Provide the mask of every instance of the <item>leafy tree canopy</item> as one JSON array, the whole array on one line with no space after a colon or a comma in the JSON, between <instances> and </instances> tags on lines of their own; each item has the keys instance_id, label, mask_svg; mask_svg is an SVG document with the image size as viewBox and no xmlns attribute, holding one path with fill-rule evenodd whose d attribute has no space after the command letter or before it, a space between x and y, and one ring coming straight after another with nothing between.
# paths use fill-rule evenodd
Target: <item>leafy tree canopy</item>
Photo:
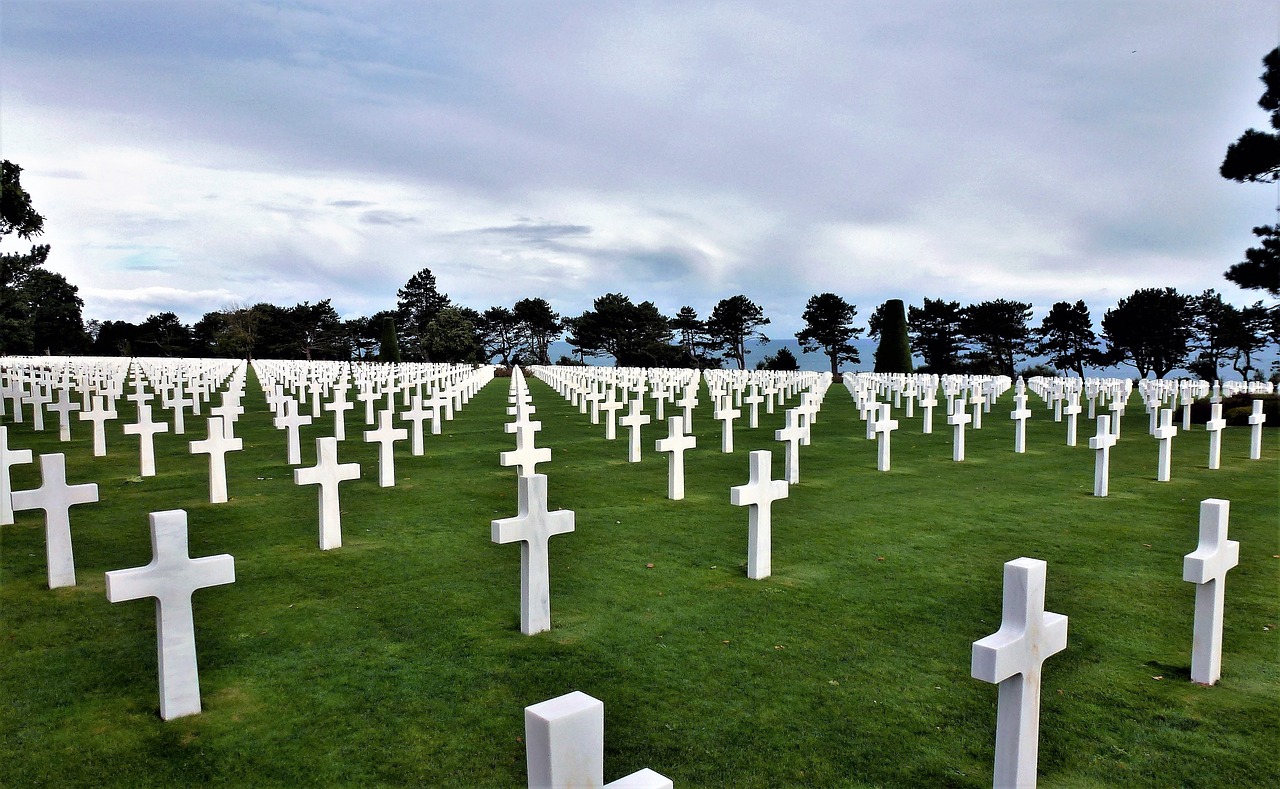
<instances>
[{"instance_id":1,"label":"leafy tree canopy","mask_svg":"<svg viewBox=\"0 0 1280 789\"><path fill-rule=\"evenodd\" d=\"M707 322L707 332L720 347L726 350L729 358L737 362L738 369L745 369L746 341L753 338L765 343L769 341L760 329L771 322L764 316L763 309L751 301L743 294L721 300L714 308Z\"/></svg>"},{"instance_id":2,"label":"leafy tree canopy","mask_svg":"<svg viewBox=\"0 0 1280 789\"><path fill-rule=\"evenodd\" d=\"M1130 297L1120 300L1116 307L1106 312L1102 320L1103 336L1108 344L1108 361L1131 363L1144 379L1150 371L1160 379L1184 363L1189 350L1192 333L1190 299L1172 288L1150 288L1136 290Z\"/></svg>"},{"instance_id":3,"label":"leafy tree canopy","mask_svg":"<svg viewBox=\"0 0 1280 789\"><path fill-rule=\"evenodd\" d=\"M845 361L856 363L860 361L858 350L850 342L863 332L852 325L857 312L856 307L835 294L827 292L810 297L802 316L806 326L796 337L803 352L807 353L820 350L828 356L832 375L839 375L839 365Z\"/></svg>"}]
</instances>

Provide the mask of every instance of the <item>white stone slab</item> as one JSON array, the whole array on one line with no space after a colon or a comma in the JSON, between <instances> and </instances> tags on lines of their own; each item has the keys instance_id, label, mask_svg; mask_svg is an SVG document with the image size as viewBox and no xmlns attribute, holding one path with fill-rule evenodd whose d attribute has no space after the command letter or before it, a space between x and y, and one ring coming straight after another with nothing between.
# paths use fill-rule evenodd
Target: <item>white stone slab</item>
<instances>
[{"instance_id":1,"label":"white stone slab","mask_svg":"<svg viewBox=\"0 0 1280 789\"><path fill-rule=\"evenodd\" d=\"M525 708L525 739L529 789L601 789L606 786L612 789L673 789L673 782L647 768L606 785L604 781L604 710L602 702L580 691L576 691Z\"/></svg>"}]
</instances>

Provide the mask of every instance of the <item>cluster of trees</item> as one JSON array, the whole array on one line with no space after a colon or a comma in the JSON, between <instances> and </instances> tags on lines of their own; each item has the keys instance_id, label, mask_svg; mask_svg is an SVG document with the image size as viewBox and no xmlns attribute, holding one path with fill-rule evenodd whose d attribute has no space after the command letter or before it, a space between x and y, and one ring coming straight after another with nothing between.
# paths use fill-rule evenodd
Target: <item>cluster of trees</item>
<instances>
[{"instance_id":1,"label":"cluster of trees","mask_svg":"<svg viewBox=\"0 0 1280 789\"><path fill-rule=\"evenodd\" d=\"M1221 177L1243 183L1273 183L1280 179L1280 47L1268 53L1263 59L1264 69L1261 80L1266 88L1257 104L1270 114L1271 133L1248 128L1235 143L1229 146L1219 170ZM1262 243L1245 251L1245 260L1232 266L1225 274L1226 278L1244 288L1265 290L1273 297L1280 298L1280 224L1253 228L1253 233Z\"/></svg>"},{"instance_id":2,"label":"cluster of trees","mask_svg":"<svg viewBox=\"0 0 1280 789\"><path fill-rule=\"evenodd\" d=\"M1268 343L1280 343L1280 310L1258 303L1241 309L1224 301L1218 292L1210 289L1197 296L1183 295L1171 288L1141 288L1102 315L1100 335L1095 332L1088 307L1082 301L1055 303L1037 327L1030 324L1032 304L1001 299L963 307L958 303L924 298L923 306L909 308L910 334L917 352L925 361L925 370L942 373L961 372L1013 375L1018 362L1030 356L1045 356L1053 369L1084 376L1085 369L1130 364L1143 376L1165 377L1174 369L1186 369L1204 380L1217 379L1224 364L1228 364L1244 379L1260 373L1253 359Z\"/></svg>"}]
</instances>

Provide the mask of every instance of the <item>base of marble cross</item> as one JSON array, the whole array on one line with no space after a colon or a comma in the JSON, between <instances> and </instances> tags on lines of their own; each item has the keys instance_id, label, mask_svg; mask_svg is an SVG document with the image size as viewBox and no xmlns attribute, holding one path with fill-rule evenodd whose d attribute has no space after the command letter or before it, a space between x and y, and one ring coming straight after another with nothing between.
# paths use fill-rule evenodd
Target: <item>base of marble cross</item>
<instances>
[{"instance_id":1,"label":"base of marble cross","mask_svg":"<svg viewBox=\"0 0 1280 789\"><path fill-rule=\"evenodd\" d=\"M1191 675L1192 681L1205 685L1212 685L1220 679L1226 572L1239 564L1239 543L1227 539L1229 501L1217 499L1207 499L1201 502L1198 545L1196 550L1184 557L1183 580L1196 584Z\"/></svg>"},{"instance_id":2,"label":"base of marble cross","mask_svg":"<svg viewBox=\"0 0 1280 789\"><path fill-rule=\"evenodd\" d=\"M1023 557L1004 564L1002 624L997 632L973 643L971 673L974 678L999 685L993 787L1022 787L1036 786L1042 661L1064 649L1067 642L1067 616L1044 611L1045 584L1047 567L1045 561Z\"/></svg>"},{"instance_id":3,"label":"base of marble cross","mask_svg":"<svg viewBox=\"0 0 1280 789\"><path fill-rule=\"evenodd\" d=\"M191 596L196 589L235 582L234 559L228 554L192 559L188 555L187 513L181 510L150 513L150 523L153 560L144 566L105 573L106 598L113 603L147 597L156 597L157 646L160 692L160 715L165 720L200 713L201 707Z\"/></svg>"},{"instance_id":4,"label":"base of marble cross","mask_svg":"<svg viewBox=\"0 0 1280 789\"><path fill-rule=\"evenodd\" d=\"M604 781L604 713L601 701L579 691L575 691L525 708L525 737L529 789L567 789L571 787L611 787L615 789L674 789L672 781L647 768L606 785Z\"/></svg>"}]
</instances>

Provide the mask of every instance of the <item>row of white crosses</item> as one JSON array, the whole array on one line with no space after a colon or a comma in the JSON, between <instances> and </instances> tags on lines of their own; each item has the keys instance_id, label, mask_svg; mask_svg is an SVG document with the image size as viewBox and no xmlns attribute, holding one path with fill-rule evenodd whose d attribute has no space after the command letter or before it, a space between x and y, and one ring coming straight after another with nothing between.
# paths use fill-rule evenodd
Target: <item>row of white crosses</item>
<instances>
[{"instance_id":1,"label":"row of white crosses","mask_svg":"<svg viewBox=\"0 0 1280 789\"><path fill-rule=\"evenodd\" d=\"M528 419L535 411L530 393L520 368L514 366L510 383L508 414L515 417L515 421L505 425L507 432L515 432L517 439L517 450L501 453L500 465L517 468L518 514L514 517L493 520L491 524L491 541L498 544L519 542L521 547L520 581L520 627L523 634L532 635L549 630L551 625L549 566L549 540L551 536L575 531L574 512L565 510L548 511L547 475L536 473L536 464L551 460L551 449L534 447L536 433L541 427L540 422Z\"/></svg>"}]
</instances>

